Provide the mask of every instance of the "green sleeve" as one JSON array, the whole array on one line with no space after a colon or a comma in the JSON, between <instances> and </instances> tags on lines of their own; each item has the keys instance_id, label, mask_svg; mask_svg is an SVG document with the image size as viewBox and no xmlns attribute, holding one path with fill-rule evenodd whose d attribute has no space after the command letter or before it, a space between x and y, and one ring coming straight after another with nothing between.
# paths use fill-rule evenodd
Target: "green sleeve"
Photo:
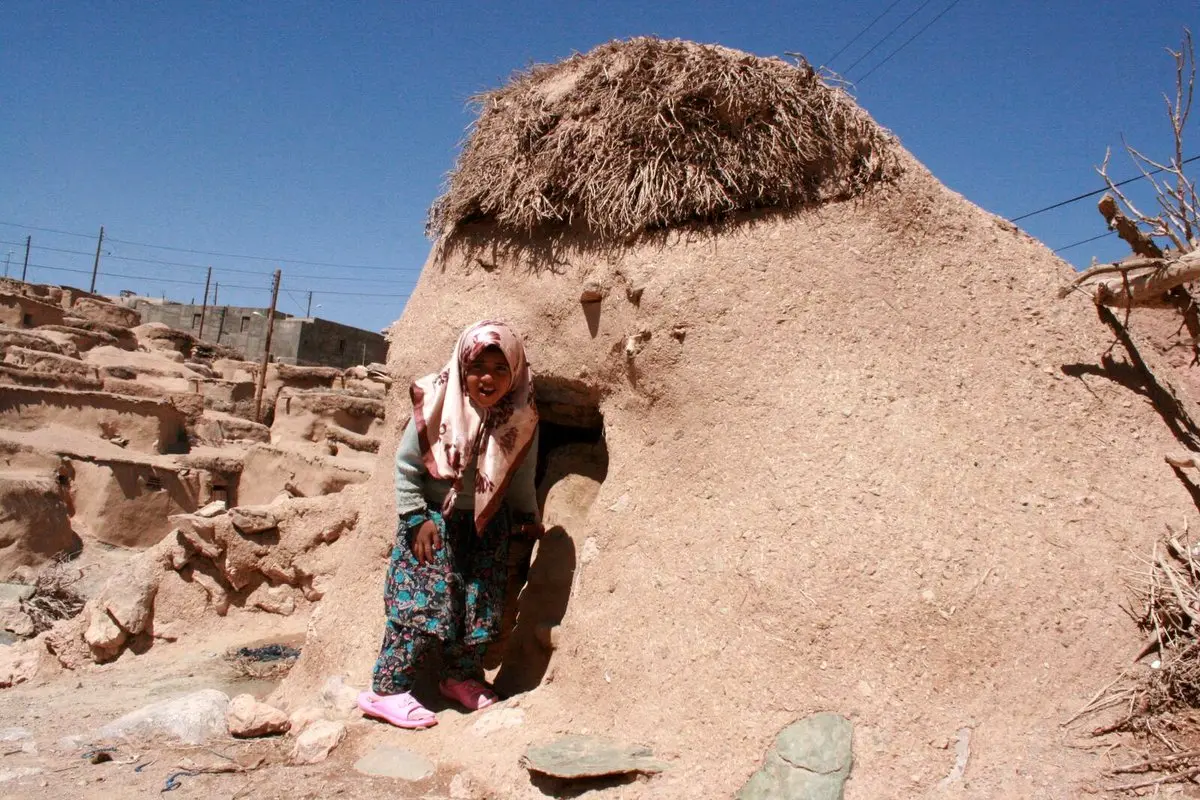
<instances>
[{"instance_id":1,"label":"green sleeve","mask_svg":"<svg viewBox=\"0 0 1200 800\"><path fill-rule=\"evenodd\" d=\"M421 454L415 421L410 420L402 436L396 452L395 465L395 491L397 512L401 516L405 516L417 510L424 509L427 505L423 492L423 481L426 471Z\"/></svg>"}]
</instances>

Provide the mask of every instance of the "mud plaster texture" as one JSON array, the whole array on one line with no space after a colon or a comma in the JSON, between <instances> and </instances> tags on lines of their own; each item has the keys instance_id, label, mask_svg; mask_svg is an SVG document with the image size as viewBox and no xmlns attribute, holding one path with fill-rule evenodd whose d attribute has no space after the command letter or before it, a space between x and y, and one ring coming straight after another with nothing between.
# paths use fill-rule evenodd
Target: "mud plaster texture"
<instances>
[{"instance_id":1,"label":"mud plaster texture","mask_svg":"<svg viewBox=\"0 0 1200 800\"><path fill-rule=\"evenodd\" d=\"M954 755L936 743L971 725L975 746L960 797L1073 797L1098 766L1093 756L1067 747L1058 725L1124 665L1138 644L1121 611L1120 564L1195 506L1161 457L1176 444L1150 403L1099 365L1110 339L1085 299L1055 300L1054 290L1072 274L1046 247L946 189L906 154L899 183L806 213L749 220L718 237L680 233L620 252L562 250L554 269L461 251L427 263L406 312L391 330L389 428L346 559L312 621L303 655L279 694L302 699L333 673L366 687L384 621L380 591L394 524L390 461L406 415L408 381L441 365L462 327L480 318L505 318L523 334L544 400L567 384L599 396L609 457L608 474L591 508L576 509L572 541L592 540L591 558L580 565L547 683L521 700L527 722L521 730L461 757L508 797L538 796L516 763L520 748L553 731L598 732L649 745L673 767L648 784L628 787L622 797L730 796L756 770L776 731L815 710L835 710L855 722L856 752L848 799L924 796L951 770ZM440 726L419 742L423 750L454 746L452 726ZM607 290L599 304L579 302L589 280Z\"/></svg>"}]
</instances>

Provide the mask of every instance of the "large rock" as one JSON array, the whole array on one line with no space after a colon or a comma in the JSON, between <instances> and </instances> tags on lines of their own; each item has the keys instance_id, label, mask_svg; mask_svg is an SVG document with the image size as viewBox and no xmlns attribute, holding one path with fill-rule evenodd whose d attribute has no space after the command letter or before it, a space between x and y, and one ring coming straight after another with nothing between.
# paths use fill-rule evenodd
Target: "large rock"
<instances>
[{"instance_id":1,"label":"large rock","mask_svg":"<svg viewBox=\"0 0 1200 800\"><path fill-rule=\"evenodd\" d=\"M268 509L259 507L241 506L229 509L229 514L234 527L242 533L251 534L264 532L276 528L278 524L276 516Z\"/></svg>"},{"instance_id":2,"label":"large rock","mask_svg":"<svg viewBox=\"0 0 1200 800\"><path fill-rule=\"evenodd\" d=\"M834 713L822 712L798 721L780 732L761 769L755 773L736 796L736 800L841 800L852 765L852 725L847 719Z\"/></svg>"},{"instance_id":3,"label":"large rock","mask_svg":"<svg viewBox=\"0 0 1200 800\"><path fill-rule=\"evenodd\" d=\"M229 696L217 690L207 689L180 697L151 704L128 714L102 727L95 732L93 739L136 739L155 740L170 739L186 744L199 744L228 735L227 715L229 704Z\"/></svg>"},{"instance_id":4,"label":"large rock","mask_svg":"<svg viewBox=\"0 0 1200 800\"><path fill-rule=\"evenodd\" d=\"M601 736L567 735L544 745L529 746L521 760L522 766L532 771L557 778L573 780L636 773L652 774L660 772L667 767L655 759L651 750L645 747L625 744Z\"/></svg>"},{"instance_id":5,"label":"large rock","mask_svg":"<svg viewBox=\"0 0 1200 800\"><path fill-rule=\"evenodd\" d=\"M329 754L345 737L346 730L344 724L336 721L322 720L312 723L297 737L291 755L291 763L296 764L314 764L325 760Z\"/></svg>"},{"instance_id":6,"label":"large rock","mask_svg":"<svg viewBox=\"0 0 1200 800\"><path fill-rule=\"evenodd\" d=\"M287 715L282 711L272 706L258 701L250 694L241 694L229 701L226 718L230 734L239 738L251 738L288 732L291 726Z\"/></svg>"}]
</instances>

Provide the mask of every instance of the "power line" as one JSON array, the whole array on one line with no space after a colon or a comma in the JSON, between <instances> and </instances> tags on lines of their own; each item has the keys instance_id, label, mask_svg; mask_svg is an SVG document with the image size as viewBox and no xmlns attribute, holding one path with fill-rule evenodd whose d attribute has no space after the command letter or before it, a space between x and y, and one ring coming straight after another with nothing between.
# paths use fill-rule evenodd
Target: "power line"
<instances>
[{"instance_id":1,"label":"power line","mask_svg":"<svg viewBox=\"0 0 1200 800\"><path fill-rule=\"evenodd\" d=\"M1015 222L1100 194L1106 192L1109 187L1105 187L1076 196L1024 214L1010 219L1010 221ZM1120 187L1162 172L1165 168L1160 167L1111 185L1114 187ZM1182 161L1180 167L1200 159L1200 153Z\"/></svg>"},{"instance_id":2,"label":"power line","mask_svg":"<svg viewBox=\"0 0 1200 800\"><path fill-rule=\"evenodd\" d=\"M915 34L894 50L886 57L858 79L855 83L860 84L867 78L910 44L927 30L962 0L954 0L950 4L920 29Z\"/></svg>"},{"instance_id":3,"label":"power line","mask_svg":"<svg viewBox=\"0 0 1200 800\"><path fill-rule=\"evenodd\" d=\"M415 268L399 266L389 267L373 265L362 265L283 258L228 253L170 246L106 237L107 241L142 247L226 258L233 258L290 264L338 268L387 271L410 270ZM30 230L80 237L90 239L95 238L94 234L86 234L5 221L0 221L0 225Z\"/></svg>"},{"instance_id":4,"label":"power line","mask_svg":"<svg viewBox=\"0 0 1200 800\"><path fill-rule=\"evenodd\" d=\"M1105 233L1093 236L1055 249L1051 252L1058 253L1113 235L1116 231L1110 231Z\"/></svg>"},{"instance_id":5,"label":"power line","mask_svg":"<svg viewBox=\"0 0 1200 800\"><path fill-rule=\"evenodd\" d=\"M203 286L205 282L163 278L107 271L103 271L99 274L104 277L113 277L144 281L152 283L164 283L195 286ZM409 298L411 293L348 292L340 291L327 291L320 289L312 289L314 296L341 296L367 298ZM92 270L79 269L42 264L30 263L28 267L52 271L90 275ZM257 291L268 291L270 287L221 283L222 288L241 289ZM311 291L308 289L298 289L298 291Z\"/></svg>"},{"instance_id":6,"label":"power line","mask_svg":"<svg viewBox=\"0 0 1200 800\"><path fill-rule=\"evenodd\" d=\"M142 263L189 268L202 270L208 269L210 265L203 265L118 255L106 250L104 254L105 259L128 261ZM302 273L291 273L291 277L312 280L336 280L342 282L369 283L376 283L390 282L389 279L358 278L326 275L313 275ZM273 272L257 270L249 270L225 267L216 267L214 271L237 274L270 276ZM91 252L37 245L34 249L59 253L92 256ZM18 245L23 246L24 242L0 240L0 245Z\"/></svg>"},{"instance_id":7,"label":"power line","mask_svg":"<svg viewBox=\"0 0 1200 800\"><path fill-rule=\"evenodd\" d=\"M826 61L826 66L832 67L833 61L837 59L840 55L873 27L897 5L903 0L894 0L886 9L872 20L866 27L861 30Z\"/></svg>"},{"instance_id":8,"label":"power line","mask_svg":"<svg viewBox=\"0 0 1200 800\"><path fill-rule=\"evenodd\" d=\"M847 74L892 36L910 20L919 13L933 1L931 0L923 0L925 1L886 34L845 70L845 74Z\"/></svg>"}]
</instances>

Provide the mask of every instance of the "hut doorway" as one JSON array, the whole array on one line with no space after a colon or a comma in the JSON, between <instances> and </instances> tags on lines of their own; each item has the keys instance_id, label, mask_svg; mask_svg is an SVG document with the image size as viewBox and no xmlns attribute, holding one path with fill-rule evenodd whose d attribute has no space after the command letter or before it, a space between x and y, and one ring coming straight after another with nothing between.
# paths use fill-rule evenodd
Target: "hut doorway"
<instances>
[{"instance_id":1,"label":"hut doorway","mask_svg":"<svg viewBox=\"0 0 1200 800\"><path fill-rule=\"evenodd\" d=\"M510 551L509 585L501 640L490 649L488 667L499 668L493 679L498 692L508 696L536 688L546 675L557 639L557 628L566 613L574 580L577 555L583 540L586 518L608 473L608 453L598 398L589 393L563 392L562 385L544 385L539 378L537 386L540 416L537 474L538 498L546 533L537 543L514 541Z\"/></svg>"}]
</instances>

